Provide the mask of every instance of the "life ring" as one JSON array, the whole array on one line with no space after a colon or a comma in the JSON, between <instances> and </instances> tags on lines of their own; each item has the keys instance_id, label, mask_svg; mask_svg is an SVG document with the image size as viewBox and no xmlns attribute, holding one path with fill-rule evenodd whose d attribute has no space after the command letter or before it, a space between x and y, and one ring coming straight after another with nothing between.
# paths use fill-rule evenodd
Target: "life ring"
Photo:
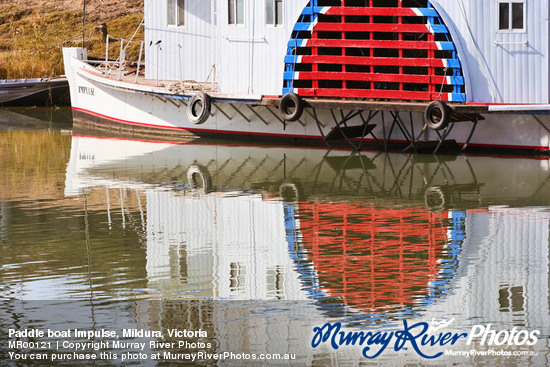
<instances>
[{"instance_id":1,"label":"life ring","mask_svg":"<svg viewBox=\"0 0 550 367\"><path fill-rule=\"evenodd\" d=\"M302 100L300 96L294 93L288 93L282 97L279 106L280 113L283 120L293 122L291 121L296 121L302 116L303 110L303 105Z\"/></svg>"},{"instance_id":2,"label":"life ring","mask_svg":"<svg viewBox=\"0 0 550 367\"><path fill-rule=\"evenodd\" d=\"M211 108L211 104L210 97L205 93L199 93L192 97L187 109L187 115L190 122L197 125L204 123L208 118L210 114Z\"/></svg>"},{"instance_id":3,"label":"life ring","mask_svg":"<svg viewBox=\"0 0 550 367\"><path fill-rule=\"evenodd\" d=\"M452 112L449 106L443 102L439 101L432 101L427 107L425 111L424 117L425 123L427 127L433 130L440 130L444 129L448 126Z\"/></svg>"},{"instance_id":4,"label":"life ring","mask_svg":"<svg viewBox=\"0 0 550 367\"><path fill-rule=\"evenodd\" d=\"M426 207L432 210L441 210L446 208L447 204L447 195L441 187L433 186L427 188L424 195L425 203Z\"/></svg>"},{"instance_id":5,"label":"life ring","mask_svg":"<svg viewBox=\"0 0 550 367\"><path fill-rule=\"evenodd\" d=\"M199 190L205 193L210 191L212 186L211 177L208 171L205 167L197 165L191 165L187 172L187 178L189 185L191 189Z\"/></svg>"}]
</instances>

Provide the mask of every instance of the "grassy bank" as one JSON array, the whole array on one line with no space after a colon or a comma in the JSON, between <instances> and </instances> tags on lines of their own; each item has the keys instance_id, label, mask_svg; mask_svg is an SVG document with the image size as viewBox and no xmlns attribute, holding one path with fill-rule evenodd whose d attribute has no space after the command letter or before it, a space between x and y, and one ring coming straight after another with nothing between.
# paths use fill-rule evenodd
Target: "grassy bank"
<instances>
[{"instance_id":1,"label":"grassy bank","mask_svg":"<svg viewBox=\"0 0 550 367\"><path fill-rule=\"evenodd\" d=\"M0 5L0 79L13 78L49 77L63 74L62 47L69 47L82 46L82 12L73 10L23 8L15 5ZM108 32L111 37L129 39L134 33L142 19L143 15L140 11L108 19L91 15L87 22L85 32L85 45L90 56L105 57L105 40L99 26L105 22ZM143 27L136 36L132 45L128 48L130 59L137 59L139 52L139 43L143 38ZM110 55L115 58L119 55L119 42L110 42Z\"/></svg>"}]
</instances>

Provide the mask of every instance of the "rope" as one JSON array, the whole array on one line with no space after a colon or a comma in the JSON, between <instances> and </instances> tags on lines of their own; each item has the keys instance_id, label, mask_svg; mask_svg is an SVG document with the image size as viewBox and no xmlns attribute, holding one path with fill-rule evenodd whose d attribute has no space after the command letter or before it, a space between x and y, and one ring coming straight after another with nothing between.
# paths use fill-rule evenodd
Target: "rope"
<instances>
[{"instance_id":1,"label":"rope","mask_svg":"<svg viewBox=\"0 0 550 367\"><path fill-rule=\"evenodd\" d=\"M441 85L439 94L436 99L436 100L440 100L440 98L442 94L444 85L445 85L446 78L448 70L448 67L445 67L444 69L444 73L443 80Z\"/></svg>"}]
</instances>

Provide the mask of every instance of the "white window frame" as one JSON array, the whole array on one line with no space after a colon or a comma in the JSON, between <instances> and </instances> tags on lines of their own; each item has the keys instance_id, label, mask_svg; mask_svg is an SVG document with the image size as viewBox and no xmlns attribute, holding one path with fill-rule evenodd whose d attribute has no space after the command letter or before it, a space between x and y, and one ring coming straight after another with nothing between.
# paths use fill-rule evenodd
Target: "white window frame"
<instances>
[{"instance_id":1,"label":"white window frame","mask_svg":"<svg viewBox=\"0 0 550 367\"><path fill-rule=\"evenodd\" d=\"M170 28L187 28L187 17L186 4L186 0L166 0L167 12L166 11L167 21L167 26ZM173 1L174 8L173 10L175 19L174 23L170 24L170 3ZM183 20L183 24L180 24L180 20L184 19ZM181 16L183 11L183 19ZM182 5L180 8L180 4Z\"/></svg>"},{"instance_id":2,"label":"white window frame","mask_svg":"<svg viewBox=\"0 0 550 367\"><path fill-rule=\"evenodd\" d=\"M227 23L229 26L238 27L244 27L246 22L246 11L245 0L227 0ZM243 9L243 16L242 23L238 23L237 17L239 4L242 4ZM230 16L231 12L230 9L231 5L231 1L233 1L233 6L234 22L231 22ZM253 0L251 1L255 1L257 0Z\"/></svg>"},{"instance_id":3,"label":"white window frame","mask_svg":"<svg viewBox=\"0 0 550 367\"><path fill-rule=\"evenodd\" d=\"M527 25L527 2L524 0L497 0L497 33L526 33ZM518 3L523 5L523 28L512 28L513 18L513 3L519 4ZM508 4L509 8L509 13L508 28L504 29L500 29L500 4L504 4Z\"/></svg>"},{"instance_id":4,"label":"white window frame","mask_svg":"<svg viewBox=\"0 0 550 367\"><path fill-rule=\"evenodd\" d=\"M284 21L285 7L284 0L265 0L265 23L266 27L272 28L279 28L284 27ZM272 13L273 19L273 23L268 23L268 3L271 3L269 2L273 3L273 15ZM277 17L277 6L276 6L279 1L281 4L281 13L279 17Z\"/></svg>"}]
</instances>

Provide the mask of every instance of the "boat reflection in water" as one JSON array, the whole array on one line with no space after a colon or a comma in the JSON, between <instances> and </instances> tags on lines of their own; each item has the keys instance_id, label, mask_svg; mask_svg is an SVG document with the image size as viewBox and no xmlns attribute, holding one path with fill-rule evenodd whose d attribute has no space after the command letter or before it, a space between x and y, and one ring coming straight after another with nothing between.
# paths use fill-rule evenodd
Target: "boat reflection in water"
<instances>
[{"instance_id":1,"label":"boat reflection in water","mask_svg":"<svg viewBox=\"0 0 550 367\"><path fill-rule=\"evenodd\" d=\"M64 195L102 196L108 225L112 225L111 207L116 196L126 226L124 199L132 195L139 208L139 219L132 222L146 244L147 289L140 291L136 308L140 325L146 328L163 325L198 327L195 322L203 317L202 325L215 335L220 351L259 350L264 352L297 353L305 361L339 358L355 362L362 359L360 347L347 347L337 351L311 349L312 327L338 321L351 330L386 330L402 327L402 318L414 322L453 319L452 332L469 332L473 325L493 323L494 328L540 330L546 337L550 334L549 279L550 172L548 160L477 157L443 157L377 153L352 154L348 152L284 147L252 147L195 143L156 142L74 135ZM242 303L198 302L193 318L188 310L169 312L171 300L238 300ZM549 357L546 339L534 346L540 355L518 357L516 361L535 365ZM414 358L414 351L386 352L400 359ZM472 348L461 343L457 350ZM477 357L462 359L473 363Z\"/></svg>"}]
</instances>

